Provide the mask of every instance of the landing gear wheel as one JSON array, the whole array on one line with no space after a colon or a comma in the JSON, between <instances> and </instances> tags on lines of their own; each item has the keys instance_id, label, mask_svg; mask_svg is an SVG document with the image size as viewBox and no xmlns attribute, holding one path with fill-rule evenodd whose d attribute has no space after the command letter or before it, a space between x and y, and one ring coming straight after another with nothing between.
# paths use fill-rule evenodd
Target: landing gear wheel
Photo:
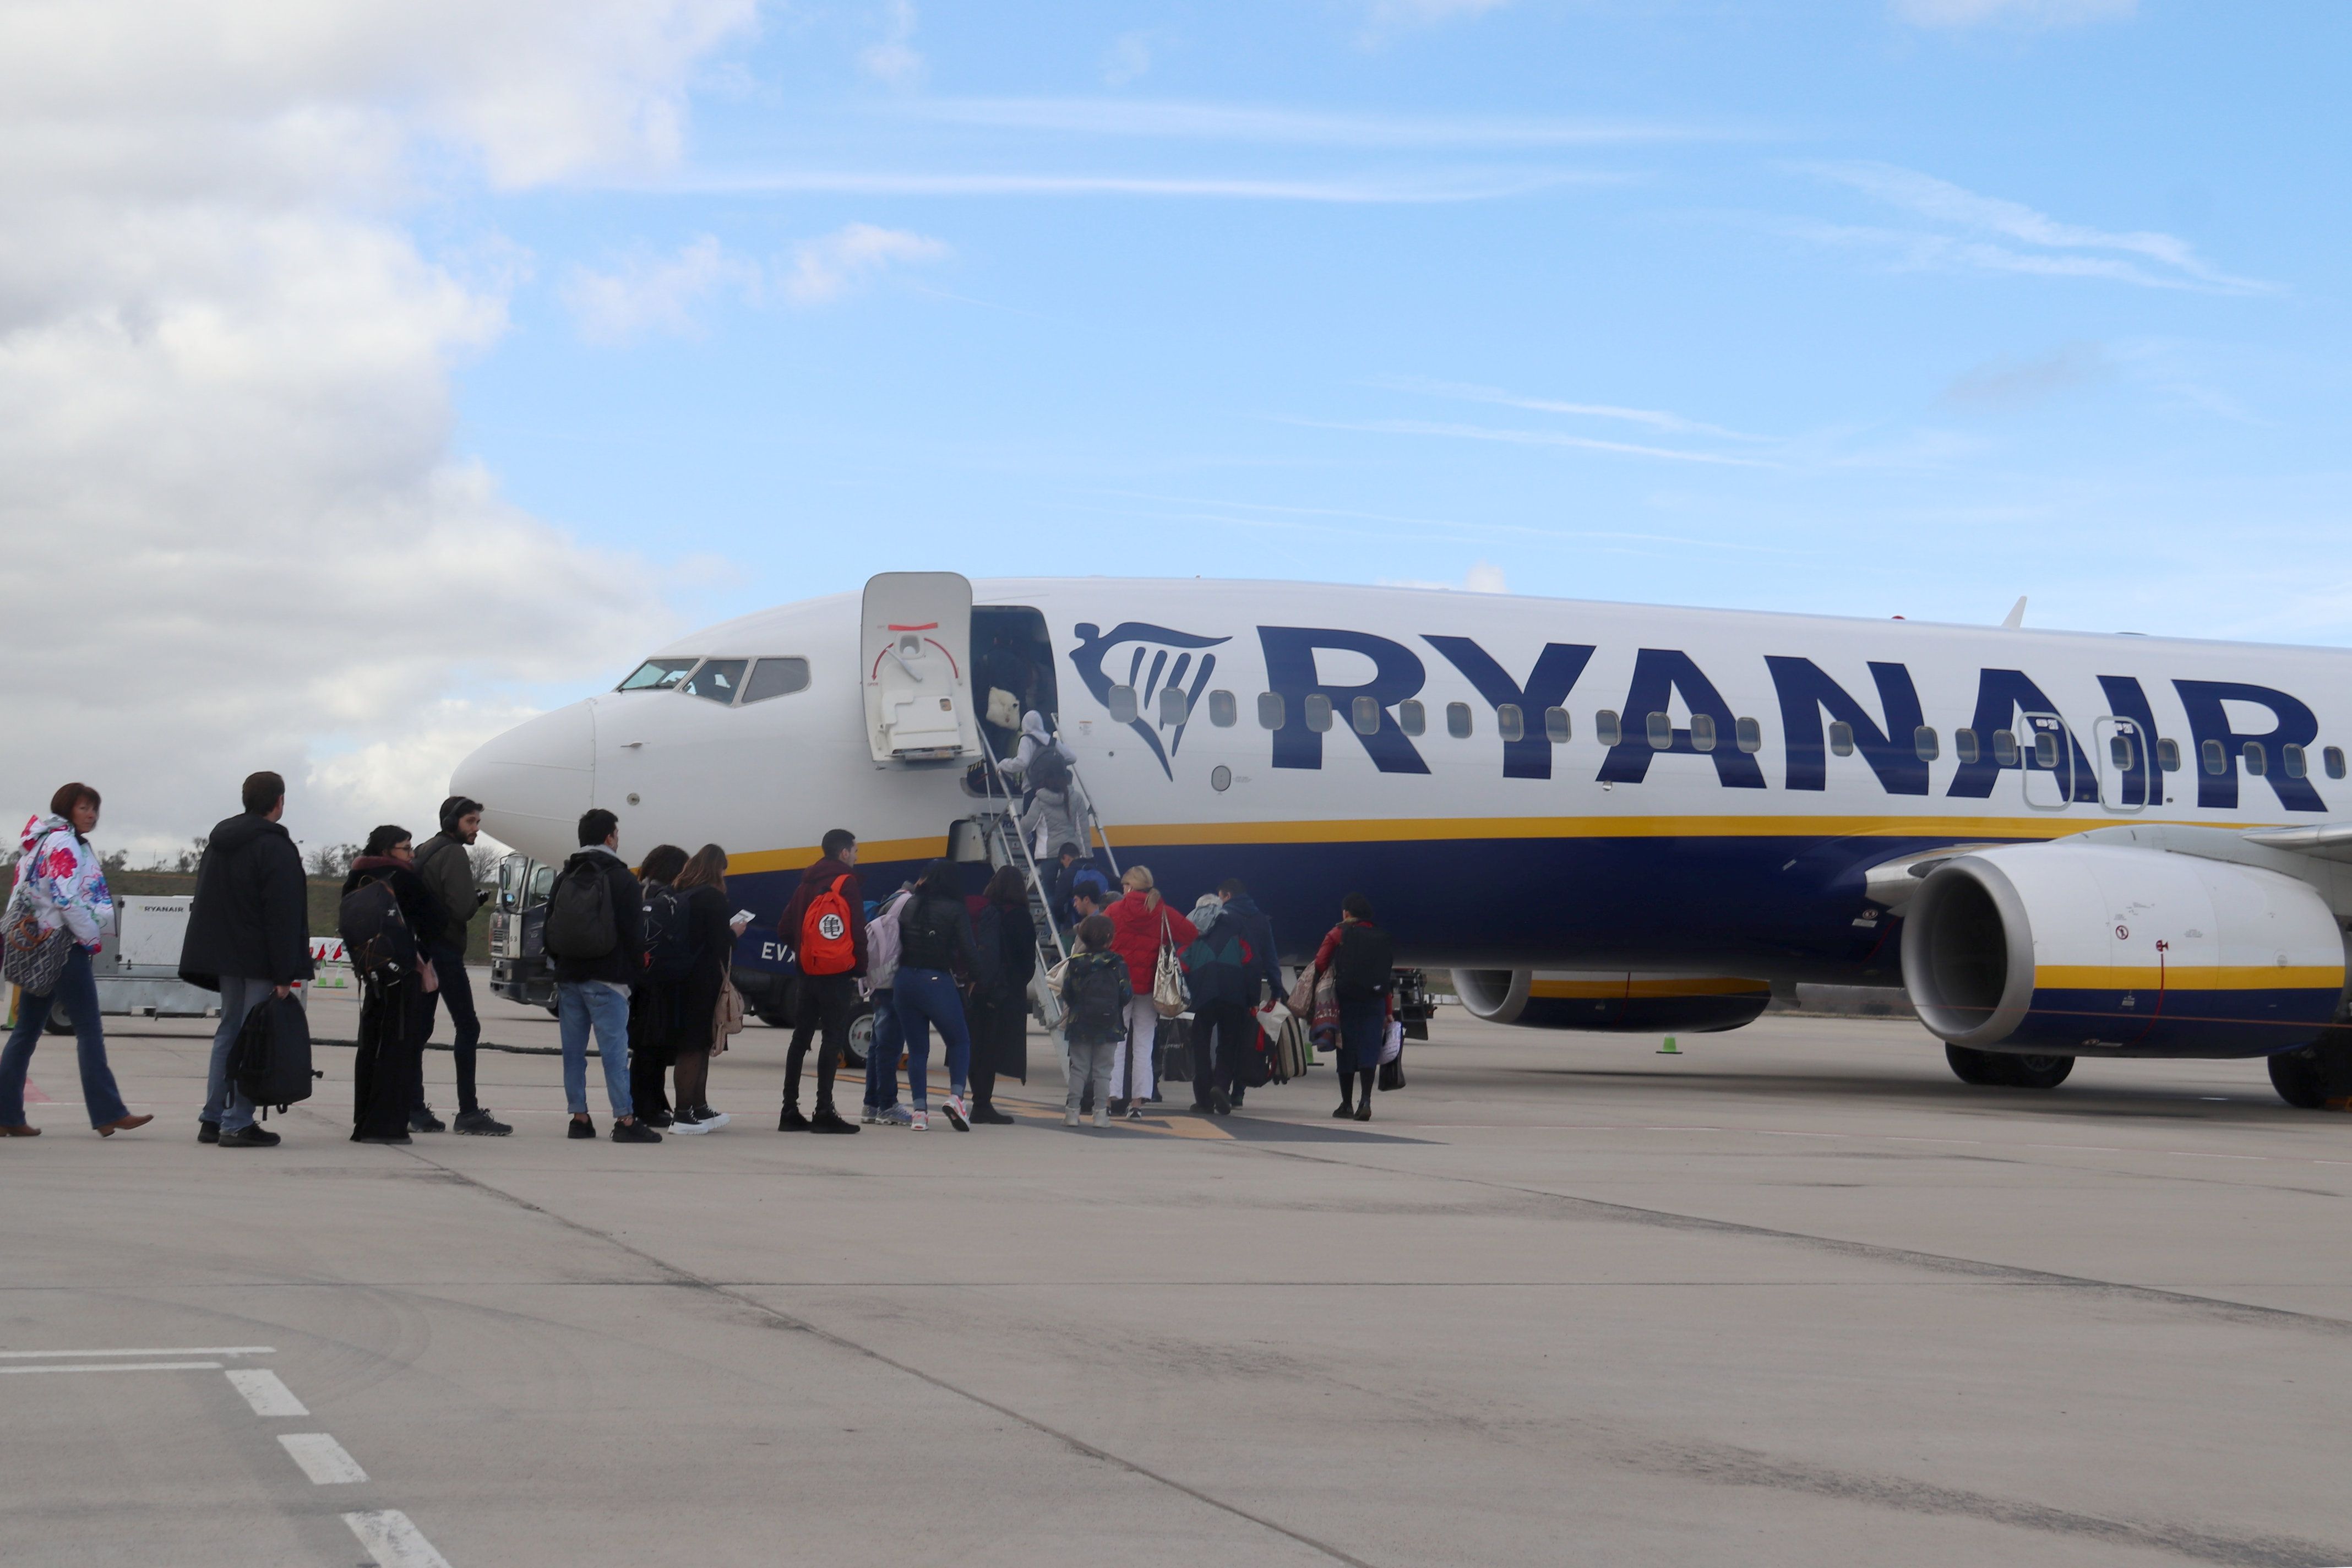
<instances>
[{"instance_id":1,"label":"landing gear wheel","mask_svg":"<svg viewBox=\"0 0 2352 1568\"><path fill-rule=\"evenodd\" d=\"M875 1014L871 1004L863 1005L856 1016L853 1018L848 1030L847 1049L841 1065L847 1071L864 1071L866 1065L866 1058L871 1048L875 1026Z\"/></svg>"},{"instance_id":2,"label":"landing gear wheel","mask_svg":"<svg viewBox=\"0 0 2352 1568\"><path fill-rule=\"evenodd\" d=\"M2015 1055L2005 1058L2007 1071L2006 1081L2015 1087L2038 1089L2054 1089L2070 1075L2075 1060L2072 1056L2044 1055Z\"/></svg>"},{"instance_id":3,"label":"landing gear wheel","mask_svg":"<svg viewBox=\"0 0 2352 1568\"><path fill-rule=\"evenodd\" d=\"M2352 1040L2346 1037L2350 1032L2339 1026L2328 1029L2320 1040L2301 1049L2270 1056L2266 1063L2273 1087L2284 1103L2298 1109L2323 1110L2331 1101L2352 1098Z\"/></svg>"},{"instance_id":4,"label":"landing gear wheel","mask_svg":"<svg viewBox=\"0 0 2352 1568\"><path fill-rule=\"evenodd\" d=\"M1976 1086L1990 1086L2003 1084L2008 1080L2001 1070L2001 1059L1991 1053L1948 1044L1946 1051L1948 1065L1960 1081Z\"/></svg>"}]
</instances>

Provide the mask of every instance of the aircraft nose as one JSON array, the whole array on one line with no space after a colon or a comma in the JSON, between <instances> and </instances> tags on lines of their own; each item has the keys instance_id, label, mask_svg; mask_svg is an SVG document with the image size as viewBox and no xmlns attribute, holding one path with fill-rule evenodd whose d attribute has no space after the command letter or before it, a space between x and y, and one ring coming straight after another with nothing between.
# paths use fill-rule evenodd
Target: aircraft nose
<instances>
[{"instance_id":1,"label":"aircraft nose","mask_svg":"<svg viewBox=\"0 0 2352 1568\"><path fill-rule=\"evenodd\" d=\"M579 816L593 805L594 719L592 703L583 701L544 713L489 741L465 759L452 773L450 791L485 803L484 828L496 838L541 856L559 851L568 854Z\"/></svg>"}]
</instances>

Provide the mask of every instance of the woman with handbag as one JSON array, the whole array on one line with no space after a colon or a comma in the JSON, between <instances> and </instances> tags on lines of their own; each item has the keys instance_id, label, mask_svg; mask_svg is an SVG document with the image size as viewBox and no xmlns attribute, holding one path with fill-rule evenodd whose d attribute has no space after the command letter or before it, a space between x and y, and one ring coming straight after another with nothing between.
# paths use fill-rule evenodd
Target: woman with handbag
<instances>
[{"instance_id":1,"label":"woman with handbag","mask_svg":"<svg viewBox=\"0 0 2352 1568\"><path fill-rule=\"evenodd\" d=\"M1342 1099L1333 1117L1370 1121L1373 1087L1392 1011L1393 946L1389 937L1374 924L1370 899L1359 892L1344 897L1340 922L1327 934L1311 966L1318 1033L1328 1006L1336 1012L1337 1067Z\"/></svg>"},{"instance_id":2,"label":"woman with handbag","mask_svg":"<svg viewBox=\"0 0 2352 1568\"><path fill-rule=\"evenodd\" d=\"M730 1119L708 1105L708 1081L711 1056L724 1049L729 1029L725 1015L731 993L731 957L742 927L732 916L724 877L728 858L721 847L706 843L677 872L673 885L684 900L684 921L694 952L694 969L680 987L674 1053L675 1105L673 1131L682 1134L708 1133L727 1126ZM739 998L733 1026L740 1031L741 1021Z\"/></svg>"},{"instance_id":3,"label":"woman with handbag","mask_svg":"<svg viewBox=\"0 0 2352 1568\"><path fill-rule=\"evenodd\" d=\"M100 800L98 791L76 781L57 790L48 815L28 819L20 836L21 855L5 917L5 974L18 992L17 1023L0 1056L0 1135L35 1137L42 1131L25 1122L23 1100L29 1061L54 1005L63 1003L74 1026L85 1110L101 1137L143 1125L153 1117L127 1113L107 1059L91 962L114 923L113 907L100 859L86 837L99 821Z\"/></svg>"},{"instance_id":4,"label":"woman with handbag","mask_svg":"<svg viewBox=\"0 0 2352 1568\"><path fill-rule=\"evenodd\" d=\"M1162 902L1149 868L1130 865L1120 879L1124 895L1106 910L1114 927L1113 949L1127 962L1134 994L1128 1006L1129 1041L1114 1061L1110 1089L1112 1114L1139 1121L1142 1104L1155 1094L1154 1054L1160 1018L1181 1011L1181 1003L1170 995L1162 953L1180 952L1198 939L1198 931L1188 918ZM1177 990L1181 988L1181 963L1172 977Z\"/></svg>"},{"instance_id":5,"label":"woman with handbag","mask_svg":"<svg viewBox=\"0 0 2352 1568\"><path fill-rule=\"evenodd\" d=\"M420 1100L424 1043L431 1024L425 999L439 984L431 962L423 955L443 941L447 921L442 905L415 870L412 835L403 827L388 825L373 828L361 855L353 860L341 892L346 900L371 881L388 885L417 955L413 966L362 976L362 1007L354 1064L353 1142L404 1145L413 1142L410 1111Z\"/></svg>"}]
</instances>

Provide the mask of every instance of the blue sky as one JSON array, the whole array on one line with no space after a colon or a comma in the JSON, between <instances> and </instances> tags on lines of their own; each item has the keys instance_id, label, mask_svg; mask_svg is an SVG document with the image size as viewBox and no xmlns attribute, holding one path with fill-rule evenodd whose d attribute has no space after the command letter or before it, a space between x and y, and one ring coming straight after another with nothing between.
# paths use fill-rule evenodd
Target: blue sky
<instances>
[{"instance_id":1,"label":"blue sky","mask_svg":"<svg viewBox=\"0 0 2352 1568\"><path fill-rule=\"evenodd\" d=\"M1506 584L1511 592L1987 621L2029 593L2032 624L2339 643L2352 635L2346 459L2344 113L2334 88L2352 21L2341 8L2078 5L828 5L765 16L756 39L704 62L681 160L640 180L464 197L439 214L454 249L491 233L530 253L509 335L459 375L457 438L525 508L589 539L683 563L672 594L696 620L855 585L882 568ZM821 252L853 225L883 233L862 265Z\"/></svg>"}]
</instances>

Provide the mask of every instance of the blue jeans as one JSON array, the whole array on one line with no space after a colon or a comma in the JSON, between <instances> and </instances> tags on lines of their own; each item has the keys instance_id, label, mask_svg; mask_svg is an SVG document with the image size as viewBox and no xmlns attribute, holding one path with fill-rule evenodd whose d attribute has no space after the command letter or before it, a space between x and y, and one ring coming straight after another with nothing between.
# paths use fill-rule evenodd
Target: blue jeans
<instances>
[{"instance_id":1,"label":"blue jeans","mask_svg":"<svg viewBox=\"0 0 2352 1568\"><path fill-rule=\"evenodd\" d=\"M0 1056L0 1125L24 1125L24 1090L30 1060L54 1003L62 1002L71 1016L77 1039L79 1073L86 1112L93 1129L109 1124L128 1115L107 1060L90 957L77 945L70 952L52 994L39 997L18 993L18 1021Z\"/></svg>"},{"instance_id":2,"label":"blue jeans","mask_svg":"<svg viewBox=\"0 0 2352 1568\"><path fill-rule=\"evenodd\" d=\"M615 1121L634 1116L628 1062L628 997L607 985L592 983L559 983L557 988L563 1080L568 1108L573 1115L587 1114L586 1054L592 1026L596 1039L612 1113Z\"/></svg>"},{"instance_id":3,"label":"blue jeans","mask_svg":"<svg viewBox=\"0 0 2352 1568\"><path fill-rule=\"evenodd\" d=\"M971 1049L970 1037L961 999L951 975L940 970L902 967L897 973L893 988L897 1016L908 1056L908 1074L910 1100L915 1110L927 1110L930 1024L938 1025L945 1049L952 1096L965 1093Z\"/></svg>"},{"instance_id":4,"label":"blue jeans","mask_svg":"<svg viewBox=\"0 0 2352 1568\"><path fill-rule=\"evenodd\" d=\"M873 1110L886 1110L896 1103L898 1063L903 1048L902 1034L896 1009L894 989L885 986L874 992L873 1033L868 1047L864 1105Z\"/></svg>"},{"instance_id":5,"label":"blue jeans","mask_svg":"<svg viewBox=\"0 0 2352 1568\"><path fill-rule=\"evenodd\" d=\"M252 1124L256 1107L237 1089L228 1071L229 1056L243 1024L252 1008L273 994L276 985L267 979L223 975L220 979L220 1023L214 1038L207 1078L207 1100L200 1120L216 1124L223 1131L236 1131Z\"/></svg>"}]
</instances>

